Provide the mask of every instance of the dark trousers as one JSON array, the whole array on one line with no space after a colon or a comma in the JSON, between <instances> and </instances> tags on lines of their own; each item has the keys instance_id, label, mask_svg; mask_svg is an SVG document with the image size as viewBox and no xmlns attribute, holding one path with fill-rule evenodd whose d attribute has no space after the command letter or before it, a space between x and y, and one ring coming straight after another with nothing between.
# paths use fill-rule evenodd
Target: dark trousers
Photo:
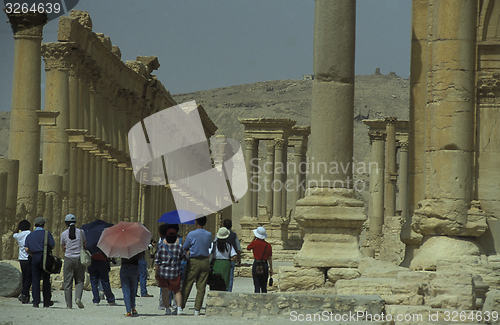
<instances>
[{"instance_id":1,"label":"dark trousers","mask_svg":"<svg viewBox=\"0 0 500 325\"><path fill-rule=\"evenodd\" d=\"M100 303L99 288L99 280L101 281L104 293L105 293L108 303L115 302L115 297L110 287L109 278L109 266L107 260L92 260L91 265L87 268L90 275L90 280L92 289L93 297L93 303Z\"/></svg>"},{"instance_id":2,"label":"dark trousers","mask_svg":"<svg viewBox=\"0 0 500 325\"><path fill-rule=\"evenodd\" d=\"M258 264L258 262L254 261L252 268L252 274L255 292L256 293L267 293L267 283L269 272L267 261L264 264L264 274L256 274L256 264Z\"/></svg>"},{"instance_id":3,"label":"dark trousers","mask_svg":"<svg viewBox=\"0 0 500 325\"><path fill-rule=\"evenodd\" d=\"M30 255L27 260L19 260L22 274L22 285L23 283L22 291L22 295L29 298L29 291L31 287L32 283L32 265L31 267L32 259Z\"/></svg>"},{"instance_id":4,"label":"dark trousers","mask_svg":"<svg viewBox=\"0 0 500 325\"><path fill-rule=\"evenodd\" d=\"M43 270L43 252L33 253L32 260L32 287L33 305L37 306L41 302L40 297L40 280L43 279L43 285L42 289L44 306L48 306L51 301L51 291L50 274Z\"/></svg>"}]
</instances>

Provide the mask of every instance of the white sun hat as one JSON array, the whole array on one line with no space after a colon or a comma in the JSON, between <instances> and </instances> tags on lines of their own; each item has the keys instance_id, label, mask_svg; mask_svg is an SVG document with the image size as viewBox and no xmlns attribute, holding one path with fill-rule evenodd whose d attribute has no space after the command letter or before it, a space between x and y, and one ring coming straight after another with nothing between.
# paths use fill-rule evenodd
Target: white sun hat
<instances>
[{"instance_id":1,"label":"white sun hat","mask_svg":"<svg viewBox=\"0 0 500 325\"><path fill-rule=\"evenodd\" d=\"M259 227L255 229L254 228L253 232L256 237L260 239L266 239L268 236L264 227Z\"/></svg>"}]
</instances>

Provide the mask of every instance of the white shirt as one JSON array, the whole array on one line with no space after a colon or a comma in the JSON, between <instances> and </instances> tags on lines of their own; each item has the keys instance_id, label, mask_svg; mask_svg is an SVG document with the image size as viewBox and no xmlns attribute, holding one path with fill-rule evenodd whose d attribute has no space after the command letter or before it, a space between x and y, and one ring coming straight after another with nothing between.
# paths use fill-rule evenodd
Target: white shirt
<instances>
[{"instance_id":1,"label":"white shirt","mask_svg":"<svg viewBox=\"0 0 500 325\"><path fill-rule=\"evenodd\" d=\"M31 231L30 230L26 230L19 233L14 233L13 236L17 241L19 246L19 260L28 260L28 256L29 256L25 249L25 241L26 237L30 234Z\"/></svg>"},{"instance_id":2,"label":"white shirt","mask_svg":"<svg viewBox=\"0 0 500 325\"><path fill-rule=\"evenodd\" d=\"M233 246L228 243L226 243L226 246L227 248L231 247L230 252L228 248L227 250L223 253L218 250L217 246L215 246L216 250L215 257L217 259L223 259L228 260L232 257L237 255L237 254ZM214 246L215 242L212 242L211 247L209 251L209 254L211 254L211 252Z\"/></svg>"}]
</instances>

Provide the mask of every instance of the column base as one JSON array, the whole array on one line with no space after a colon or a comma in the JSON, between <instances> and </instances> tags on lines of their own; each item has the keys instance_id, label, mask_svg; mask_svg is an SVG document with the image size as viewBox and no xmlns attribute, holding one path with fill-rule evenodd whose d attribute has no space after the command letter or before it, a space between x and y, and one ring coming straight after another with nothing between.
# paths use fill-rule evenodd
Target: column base
<instances>
[{"instance_id":1,"label":"column base","mask_svg":"<svg viewBox=\"0 0 500 325\"><path fill-rule=\"evenodd\" d=\"M306 267L357 267L363 256L359 248L359 235L366 218L363 212L363 202L355 199L353 191L347 189L313 188L307 190L306 197L298 201L296 205L296 221L303 228L304 242L294 261L295 266Z\"/></svg>"},{"instance_id":2,"label":"column base","mask_svg":"<svg viewBox=\"0 0 500 325\"><path fill-rule=\"evenodd\" d=\"M411 270L436 271L438 263L449 263L472 264L472 265L481 264L482 259L481 255L484 255L482 248L476 242L474 238L468 237L446 236L425 236L422 243L416 255L411 262L409 267Z\"/></svg>"}]
</instances>

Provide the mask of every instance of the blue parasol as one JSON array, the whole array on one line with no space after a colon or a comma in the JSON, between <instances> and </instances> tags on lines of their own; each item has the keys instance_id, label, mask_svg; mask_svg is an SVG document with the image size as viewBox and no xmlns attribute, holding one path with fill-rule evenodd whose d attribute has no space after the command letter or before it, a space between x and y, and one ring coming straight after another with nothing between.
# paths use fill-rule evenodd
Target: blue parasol
<instances>
[{"instance_id":1,"label":"blue parasol","mask_svg":"<svg viewBox=\"0 0 500 325\"><path fill-rule=\"evenodd\" d=\"M185 224L194 225L195 223L195 218L197 215L196 213L189 211L180 209L178 210L174 210L166 213L162 215L158 221L159 222L161 222L171 224ZM181 222L181 219L185 220L189 220L190 221Z\"/></svg>"}]
</instances>

